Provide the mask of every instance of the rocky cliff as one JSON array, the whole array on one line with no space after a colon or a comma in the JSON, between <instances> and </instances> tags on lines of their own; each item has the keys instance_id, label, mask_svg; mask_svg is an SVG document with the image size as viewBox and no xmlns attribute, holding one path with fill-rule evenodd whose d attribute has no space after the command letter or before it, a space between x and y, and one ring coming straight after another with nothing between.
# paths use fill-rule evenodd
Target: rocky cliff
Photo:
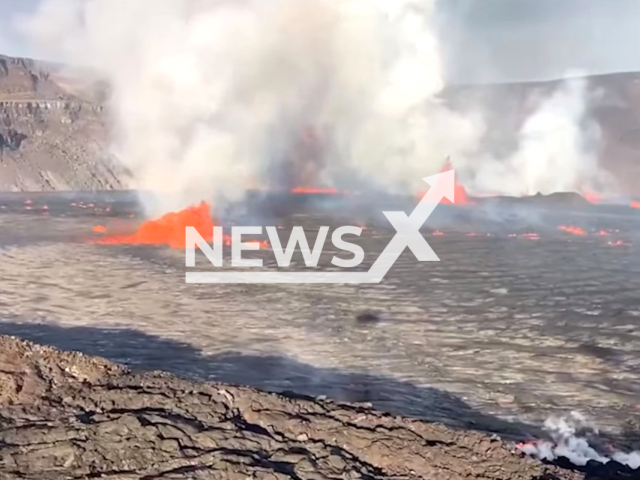
<instances>
[{"instance_id":1,"label":"rocky cliff","mask_svg":"<svg viewBox=\"0 0 640 480\"><path fill-rule=\"evenodd\" d=\"M107 127L102 106L85 100L70 92L42 64L29 60L0 56L0 191L80 190L111 189L121 187L120 171L110 156L107 141Z\"/></svg>"}]
</instances>

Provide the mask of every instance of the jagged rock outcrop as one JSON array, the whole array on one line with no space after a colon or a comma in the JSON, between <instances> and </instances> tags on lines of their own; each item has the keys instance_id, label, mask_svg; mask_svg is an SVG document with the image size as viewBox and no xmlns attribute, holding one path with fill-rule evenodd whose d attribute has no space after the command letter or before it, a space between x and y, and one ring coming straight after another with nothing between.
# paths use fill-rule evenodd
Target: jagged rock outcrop
<instances>
[{"instance_id":1,"label":"jagged rock outcrop","mask_svg":"<svg viewBox=\"0 0 640 480\"><path fill-rule=\"evenodd\" d=\"M82 99L72 94L56 81L46 65L30 60L0 56L0 191L85 190L122 188L121 172L109 154L108 141L108 130L102 106Z\"/></svg>"},{"instance_id":2,"label":"jagged rock outcrop","mask_svg":"<svg viewBox=\"0 0 640 480\"><path fill-rule=\"evenodd\" d=\"M7 98L18 99L34 99L36 95L40 100L53 100L65 98L65 90L52 80L50 71L46 68L46 64L28 59L11 57L0 55L0 97L5 99Z\"/></svg>"},{"instance_id":3,"label":"jagged rock outcrop","mask_svg":"<svg viewBox=\"0 0 640 480\"><path fill-rule=\"evenodd\" d=\"M321 478L370 479L392 478L403 479L471 480L578 479L581 475L527 458L496 438L476 433L452 430L441 425L382 414L363 406L338 404L325 400L264 393L253 389L212 383L193 383L162 373L137 375L104 360L36 345L9 337L0 337L0 477L4 479L60 479L83 478L135 479L222 478L317 479Z\"/></svg>"}]
</instances>

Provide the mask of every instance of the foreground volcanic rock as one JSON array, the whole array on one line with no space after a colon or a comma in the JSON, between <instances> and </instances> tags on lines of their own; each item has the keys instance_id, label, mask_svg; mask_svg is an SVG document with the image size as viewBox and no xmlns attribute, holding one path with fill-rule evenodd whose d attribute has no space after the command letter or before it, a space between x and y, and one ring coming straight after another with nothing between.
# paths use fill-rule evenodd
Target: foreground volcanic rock
<instances>
[{"instance_id":1,"label":"foreground volcanic rock","mask_svg":"<svg viewBox=\"0 0 640 480\"><path fill-rule=\"evenodd\" d=\"M525 458L494 437L449 429L441 425L385 415L361 406L336 404L325 400L268 394L253 389L212 383L198 384L160 373L137 375L104 360L36 345L10 337L0 337L0 477L4 479L28 478L34 479L103 478L119 479L232 478L356 478L503 479L575 479L578 474Z\"/></svg>"}]
</instances>

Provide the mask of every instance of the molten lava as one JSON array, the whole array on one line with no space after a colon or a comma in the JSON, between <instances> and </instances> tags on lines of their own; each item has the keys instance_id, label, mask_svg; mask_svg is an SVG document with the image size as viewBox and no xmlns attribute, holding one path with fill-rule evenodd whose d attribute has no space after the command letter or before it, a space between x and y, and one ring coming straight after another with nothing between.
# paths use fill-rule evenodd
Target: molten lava
<instances>
[{"instance_id":1,"label":"molten lava","mask_svg":"<svg viewBox=\"0 0 640 480\"><path fill-rule=\"evenodd\" d=\"M472 203L469 198L468 194L465 187L461 184L458 183L456 178L454 187L455 203L457 205L471 205ZM441 169L440 174L454 169L451 163L449 158L447 158ZM450 204L451 203L447 198L443 198L441 202L442 203Z\"/></svg>"},{"instance_id":2,"label":"molten lava","mask_svg":"<svg viewBox=\"0 0 640 480\"><path fill-rule=\"evenodd\" d=\"M308 195L337 195L340 193L338 189L332 188L314 188L302 187L292 188L291 193L295 194Z\"/></svg>"},{"instance_id":3,"label":"molten lava","mask_svg":"<svg viewBox=\"0 0 640 480\"><path fill-rule=\"evenodd\" d=\"M525 233L520 235L522 236L520 237L533 241L537 241L541 238L539 234L535 233Z\"/></svg>"},{"instance_id":4,"label":"molten lava","mask_svg":"<svg viewBox=\"0 0 640 480\"><path fill-rule=\"evenodd\" d=\"M583 194L582 195L584 199L593 204L598 204L602 203L603 198L602 195L596 193L588 190L583 190Z\"/></svg>"},{"instance_id":5,"label":"molten lava","mask_svg":"<svg viewBox=\"0 0 640 480\"><path fill-rule=\"evenodd\" d=\"M215 225L210 213L210 207L205 201L196 206L192 206L178 212L169 213L156 220L151 220L142 224L136 233L129 235L110 236L102 239L97 243L104 244L160 245L167 245L173 248L185 249L186 245L186 227L194 227L204 239L211 243L213 239L213 229Z\"/></svg>"},{"instance_id":6,"label":"molten lava","mask_svg":"<svg viewBox=\"0 0 640 480\"><path fill-rule=\"evenodd\" d=\"M573 226L565 226L563 225L557 228L560 228L558 229L563 231L574 235L584 236L588 235L587 234L582 228Z\"/></svg>"},{"instance_id":7,"label":"molten lava","mask_svg":"<svg viewBox=\"0 0 640 480\"><path fill-rule=\"evenodd\" d=\"M454 186L454 196L456 205L473 205L473 203L470 199L465 187L461 184L458 183L456 178ZM440 174L454 169L448 157L444 163L441 169ZM445 204L450 204L453 203L446 198L442 198L440 203ZM422 193L418 195L418 198L422 199L426 192L422 192Z\"/></svg>"}]
</instances>

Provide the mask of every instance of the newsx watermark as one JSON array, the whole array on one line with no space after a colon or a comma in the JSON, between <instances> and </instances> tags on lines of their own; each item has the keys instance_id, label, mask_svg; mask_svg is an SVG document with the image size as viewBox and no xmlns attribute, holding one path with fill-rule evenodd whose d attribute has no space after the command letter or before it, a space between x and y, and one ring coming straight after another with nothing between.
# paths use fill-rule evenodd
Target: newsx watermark
<instances>
[{"instance_id":1,"label":"newsx watermark","mask_svg":"<svg viewBox=\"0 0 640 480\"><path fill-rule=\"evenodd\" d=\"M294 227L286 248L282 246L276 227L241 227L233 227L231 238L231 266L243 270L207 271L186 271L186 283L219 284L363 284L380 283L405 249L409 248L419 262L436 262L440 260L419 230L444 198L454 203L455 175L453 170L422 179L431 186L410 215L402 211L382 212L397 232L368 271L333 271L329 272L307 271L262 271L250 270L263 267L262 260L242 258L242 252L261 249L259 243L243 241L243 235L260 235L266 230L278 267L285 269L290 266L292 257L298 244L307 267L317 266L328 236L329 227L321 227L311 249L302 227ZM196 268L196 247L201 251L215 268L223 268L223 227L214 227L213 243L209 244L194 227L186 227L186 268ZM361 236L362 228L354 226L345 226L335 229L331 236L331 242L335 248L352 254L352 258L344 259L334 256L331 262L334 266L346 269L357 267L364 261L365 253L362 247L344 240L345 235Z\"/></svg>"}]
</instances>

